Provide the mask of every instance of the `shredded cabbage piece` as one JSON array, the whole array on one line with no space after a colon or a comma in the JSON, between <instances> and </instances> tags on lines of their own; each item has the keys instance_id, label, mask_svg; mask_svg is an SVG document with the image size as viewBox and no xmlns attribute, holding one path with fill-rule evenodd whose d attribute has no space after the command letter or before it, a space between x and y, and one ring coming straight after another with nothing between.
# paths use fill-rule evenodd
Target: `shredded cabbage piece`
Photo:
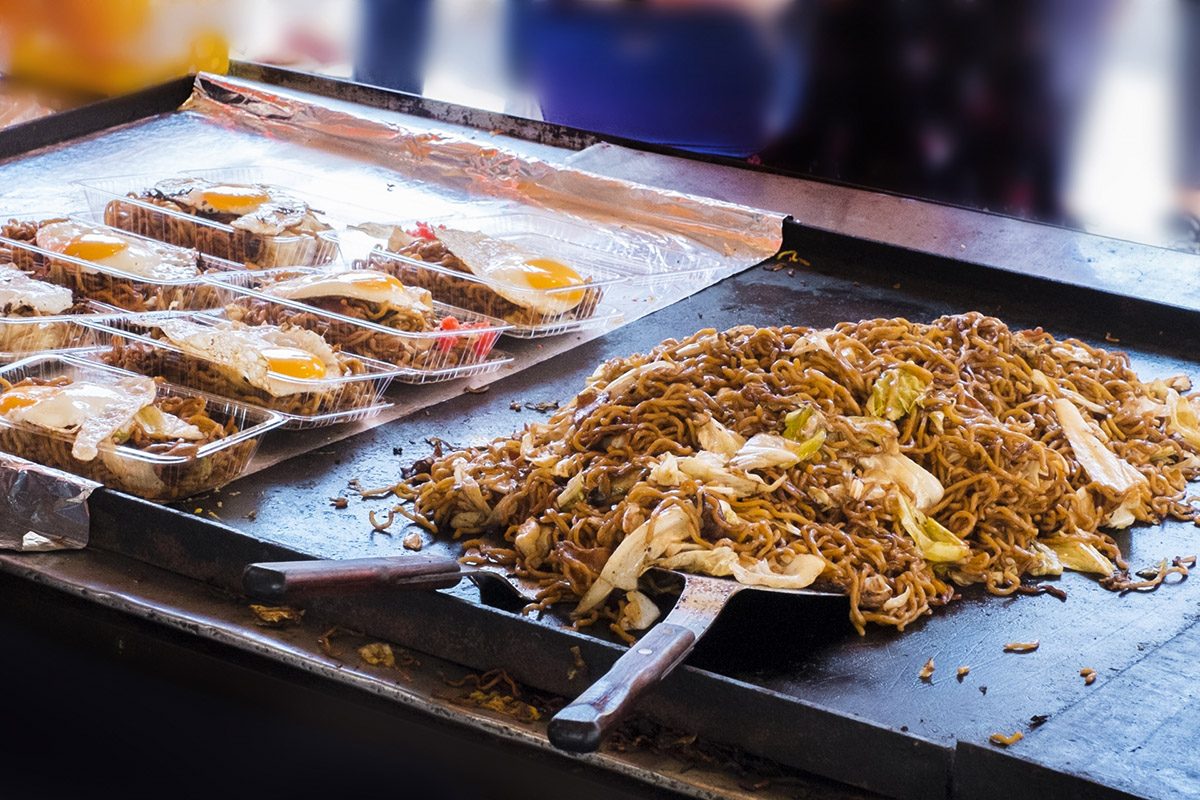
<instances>
[{"instance_id":1,"label":"shredded cabbage piece","mask_svg":"<svg viewBox=\"0 0 1200 800\"><path fill-rule=\"evenodd\" d=\"M566 508L582 497L584 492L584 473L580 472L569 479L563 490L557 498L556 505L560 508Z\"/></svg>"},{"instance_id":2,"label":"shredded cabbage piece","mask_svg":"<svg viewBox=\"0 0 1200 800\"><path fill-rule=\"evenodd\" d=\"M1102 554L1092 545L1081 541L1068 539L1051 539L1044 542L1055 553L1063 568L1086 573L1096 573L1106 576L1113 574L1117 570L1110 560Z\"/></svg>"},{"instance_id":3,"label":"shredded cabbage piece","mask_svg":"<svg viewBox=\"0 0 1200 800\"><path fill-rule=\"evenodd\" d=\"M1147 479L1133 466L1119 457L1106 447L1097 434L1090 430L1079 411L1069 399L1060 398L1053 401L1053 407L1067 439L1080 465L1091 480L1125 495L1122 504L1105 519L1104 524L1112 527L1121 528L1131 525L1137 518L1134 512L1142 507L1139 489L1148 485Z\"/></svg>"},{"instance_id":4,"label":"shredded cabbage piece","mask_svg":"<svg viewBox=\"0 0 1200 800\"><path fill-rule=\"evenodd\" d=\"M1194 404L1200 397L1184 397L1173 389L1168 389L1166 403L1169 410L1168 431L1177 434L1194 449L1200 449L1200 414Z\"/></svg>"},{"instance_id":5,"label":"shredded cabbage piece","mask_svg":"<svg viewBox=\"0 0 1200 800\"><path fill-rule=\"evenodd\" d=\"M894 421L900 419L906 415L917 405L928 389L932 381L932 376L928 371L914 364L906 363L885 371L874 381L867 405L867 410L870 415Z\"/></svg>"},{"instance_id":6,"label":"shredded cabbage piece","mask_svg":"<svg viewBox=\"0 0 1200 800\"><path fill-rule=\"evenodd\" d=\"M936 476L926 470L910 458L901 454L874 454L858 458L863 468L862 480L869 484L900 486L915 502L916 509L923 512L932 508L940 502L944 494L944 488Z\"/></svg>"},{"instance_id":7,"label":"shredded cabbage piece","mask_svg":"<svg viewBox=\"0 0 1200 800\"><path fill-rule=\"evenodd\" d=\"M661 612L649 596L637 590L626 592L626 603L617 624L624 630L642 630L650 627L659 617Z\"/></svg>"},{"instance_id":8,"label":"shredded cabbage piece","mask_svg":"<svg viewBox=\"0 0 1200 800\"><path fill-rule=\"evenodd\" d=\"M753 475L735 473L729 469L725 458L715 453L700 451L696 455L677 459L678 470L686 476L704 483L707 488L728 493L736 498L752 495L767 489L767 484L759 477Z\"/></svg>"},{"instance_id":9,"label":"shredded cabbage piece","mask_svg":"<svg viewBox=\"0 0 1200 800\"><path fill-rule=\"evenodd\" d=\"M760 433L752 437L728 462L728 467L744 471L776 467L788 468L799 462L802 458L799 446L783 437L772 434Z\"/></svg>"},{"instance_id":10,"label":"shredded cabbage piece","mask_svg":"<svg viewBox=\"0 0 1200 800\"><path fill-rule=\"evenodd\" d=\"M800 447L796 451L801 460L805 460L813 456L819 451L827 436L826 429L821 416L810 405L806 404L801 408L790 412L785 416L785 427L782 437L797 443Z\"/></svg>"},{"instance_id":11,"label":"shredded cabbage piece","mask_svg":"<svg viewBox=\"0 0 1200 800\"><path fill-rule=\"evenodd\" d=\"M578 615L585 614L603 602L614 589L637 590L637 581L641 574L672 545L685 541L693 534L691 519L682 508L673 505L665 509L656 509L649 519L623 539L607 560L599 576L581 600L574 613Z\"/></svg>"},{"instance_id":12,"label":"shredded cabbage piece","mask_svg":"<svg viewBox=\"0 0 1200 800\"><path fill-rule=\"evenodd\" d=\"M736 552L726 545L705 550L687 550L679 552L661 561L658 565L664 568L706 574L719 577L731 576L743 584L785 589L806 589L819 577L826 567L826 561L819 556L808 554L797 554L779 571L772 570L770 565L763 561L755 561L749 566L744 565Z\"/></svg>"},{"instance_id":13,"label":"shredded cabbage piece","mask_svg":"<svg viewBox=\"0 0 1200 800\"><path fill-rule=\"evenodd\" d=\"M952 563L967 558L970 554L970 548L965 542L935 520L915 508L903 494L898 494L897 499L898 519L903 529L911 536L924 558L928 561L940 563Z\"/></svg>"},{"instance_id":14,"label":"shredded cabbage piece","mask_svg":"<svg viewBox=\"0 0 1200 800\"><path fill-rule=\"evenodd\" d=\"M1041 541L1034 540L1031 547L1038 559L1037 565L1029 570L1029 574L1036 576L1057 576L1062 574L1063 566L1055 550Z\"/></svg>"},{"instance_id":15,"label":"shredded cabbage piece","mask_svg":"<svg viewBox=\"0 0 1200 800\"><path fill-rule=\"evenodd\" d=\"M746 443L746 439L735 432L728 429L716 420L711 418L708 422L697 428L697 436L701 447L705 450L717 453L728 458L733 456Z\"/></svg>"}]
</instances>

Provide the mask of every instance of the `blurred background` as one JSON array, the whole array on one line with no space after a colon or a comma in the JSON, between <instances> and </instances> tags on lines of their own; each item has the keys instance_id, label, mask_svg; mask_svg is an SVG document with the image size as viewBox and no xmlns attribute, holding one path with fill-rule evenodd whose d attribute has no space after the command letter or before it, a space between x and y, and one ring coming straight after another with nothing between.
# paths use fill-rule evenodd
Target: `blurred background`
<instances>
[{"instance_id":1,"label":"blurred background","mask_svg":"<svg viewBox=\"0 0 1200 800\"><path fill-rule=\"evenodd\" d=\"M161 68L224 69L224 55L351 79L456 103L749 162L765 167L1196 252L1200 223L1200 170L1196 40L1200 42L1200 3L1189 0L715 0L76 0L0 0L0 67L9 74L49 60L56 83L71 84L73 61L108 58L111 47L158 54ZM45 29L48 19L84 45L59 52L30 52L23 28ZM162 72L126 66L102 91L128 90L137 78Z\"/></svg>"}]
</instances>

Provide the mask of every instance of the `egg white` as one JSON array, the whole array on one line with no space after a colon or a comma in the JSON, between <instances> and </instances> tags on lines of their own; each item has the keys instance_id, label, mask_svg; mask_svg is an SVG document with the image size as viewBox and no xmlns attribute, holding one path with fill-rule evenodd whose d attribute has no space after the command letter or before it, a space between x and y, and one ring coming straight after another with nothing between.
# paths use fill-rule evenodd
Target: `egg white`
<instances>
[{"instance_id":1,"label":"egg white","mask_svg":"<svg viewBox=\"0 0 1200 800\"><path fill-rule=\"evenodd\" d=\"M6 307L15 311L21 308L29 308L42 315L54 315L64 313L73 304L73 297L70 289L34 279L18 269L6 266L0 266L0 317Z\"/></svg>"},{"instance_id":2,"label":"egg white","mask_svg":"<svg viewBox=\"0 0 1200 800\"><path fill-rule=\"evenodd\" d=\"M344 273L315 274L271 284L263 288L264 292L279 297L298 300L328 297L357 299L389 306L399 310L411 309L419 313L433 311L432 295L427 289L405 286L387 273L371 270L352 270Z\"/></svg>"},{"instance_id":3,"label":"egg white","mask_svg":"<svg viewBox=\"0 0 1200 800\"><path fill-rule=\"evenodd\" d=\"M527 262L545 258L511 242L494 238L482 233L439 227L433 231L450 252L457 257L470 272L491 282L491 289L509 302L548 317L564 314L580 304L586 293L581 280L580 289L551 291L532 287L527 280Z\"/></svg>"},{"instance_id":4,"label":"egg white","mask_svg":"<svg viewBox=\"0 0 1200 800\"><path fill-rule=\"evenodd\" d=\"M303 351L317 358L325 366L325 378L341 377L343 373L335 352L320 334L297 327L282 328L271 325L249 326L239 322L222 322L206 325L183 319L165 321L158 327L170 342L185 352L219 366L232 381L246 383L265 391L276 398L313 390L313 382L281 375L271 371L269 359L262 351L271 348L292 348Z\"/></svg>"},{"instance_id":5,"label":"egg white","mask_svg":"<svg viewBox=\"0 0 1200 800\"><path fill-rule=\"evenodd\" d=\"M153 379L141 376L127 376L108 383L78 381L62 386L38 386L12 387L1 396L22 398L25 402L3 411L3 417L10 422L23 422L62 434L75 436L71 455L82 461L90 461L96 457L100 443L138 424L138 415L155 401L157 390ZM176 438L195 440L203 438L202 431L170 415L158 412L147 417L157 427L162 427Z\"/></svg>"},{"instance_id":6,"label":"egg white","mask_svg":"<svg viewBox=\"0 0 1200 800\"><path fill-rule=\"evenodd\" d=\"M36 237L37 246L45 250L61 254L66 252L73 241L86 234L101 234L119 239L126 244L125 248L109 256L89 261L94 264L134 276L156 280L171 280L195 277L198 273L198 255L196 251L130 236L110 228L69 220L45 225L38 230Z\"/></svg>"}]
</instances>

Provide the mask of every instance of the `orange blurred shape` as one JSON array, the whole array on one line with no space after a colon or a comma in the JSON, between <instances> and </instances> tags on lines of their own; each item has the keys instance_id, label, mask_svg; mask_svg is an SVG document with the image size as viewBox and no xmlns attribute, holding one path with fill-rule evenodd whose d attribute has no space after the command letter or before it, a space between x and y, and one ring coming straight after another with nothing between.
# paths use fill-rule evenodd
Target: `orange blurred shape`
<instances>
[{"instance_id":1,"label":"orange blurred shape","mask_svg":"<svg viewBox=\"0 0 1200 800\"><path fill-rule=\"evenodd\" d=\"M226 72L229 64L227 39L224 32L222 0L0 0L0 72L36 81L94 93L119 94L199 71Z\"/></svg>"}]
</instances>

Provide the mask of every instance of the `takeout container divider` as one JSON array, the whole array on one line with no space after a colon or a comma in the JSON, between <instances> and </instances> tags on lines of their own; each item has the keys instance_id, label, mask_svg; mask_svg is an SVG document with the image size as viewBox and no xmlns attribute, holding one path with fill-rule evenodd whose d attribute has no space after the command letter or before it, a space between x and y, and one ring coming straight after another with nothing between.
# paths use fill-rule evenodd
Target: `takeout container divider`
<instances>
[{"instance_id":1,"label":"takeout container divider","mask_svg":"<svg viewBox=\"0 0 1200 800\"><path fill-rule=\"evenodd\" d=\"M107 487L155 501L176 500L216 488L241 476L256 452L264 434L284 423L283 417L275 413L169 383L159 383L158 396L198 397L204 400L206 413L217 422L225 424L232 420L239 432L201 446L189 455L153 453L109 441L101 444L99 456L90 461L81 461L70 455L75 436L26 423L12 423L0 417L0 449L21 457L101 482ZM86 360L76 355L57 354L30 357L0 368L0 377L14 384L28 378L51 379L64 376L73 382L85 380L109 384L131 373Z\"/></svg>"},{"instance_id":2,"label":"takeout container divider","mask_svg":"<svg viewBox=\"0 0 1200 800\"><path fill-rule=\"evenodd\" d=\"M0 317L0 364L4 364L36 354L59 352L82 346L90 335L90 330L86 323L125 314L123 310L89 300L87 304L89 311L81 314L63 314L32 317Z\"/></svg>"}]
</instances>

